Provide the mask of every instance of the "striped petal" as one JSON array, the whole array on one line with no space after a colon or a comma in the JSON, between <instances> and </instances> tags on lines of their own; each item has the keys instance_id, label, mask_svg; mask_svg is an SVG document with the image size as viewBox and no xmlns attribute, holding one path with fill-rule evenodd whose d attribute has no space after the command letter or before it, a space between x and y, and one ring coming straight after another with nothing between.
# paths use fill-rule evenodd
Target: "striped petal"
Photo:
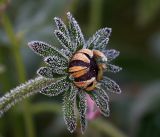
<instances>
[{"instance_id":1,"label":"striped petal","mask_svg":"<svg viewBox=\"0 0 160 137\"><path fill-rule=\"evenodd\" d=\"M87 106L86 93L83 91L79 91L78 95L79 99L78 108L80 115L81 130L82 133L84 133L87 127L86 112L87 114Z\"/></svg>"},{"instance_id":2,"label":"striped petal","mask_svg":"<svg viewBox=\"0 0 160 137\"><path fill-rule=\"evenodd\" d=\"M109 78L108 77L104 77L102 81L101 82L102 87L107 90L113 93L115 93L120 94L121 92L121 90L118 84Z\"/></svg>"},{"instance_id":3,"label":"striped petal","mask_svg":"<svg viewBox=\"0 0 160 137\"><path fill-rule=\"evenodd\" d=\"M43 57L51 56L55 56L63 58L67 60L68 60L68 57L67 57L57 49L54 47L46 43L39 41L31 41L33 42L29 42L28 45L34 52Z\"/></svg>"},{"instance_id":4,"label":"striped petal","mask_svg":"<svg viewBox=\"0 0 160 137\"><path fill-rule=\"evenodd\" d=\"M69 89L69 85L70 85L68 81L67 82L66 77L61 78L60 80L54 81L56 82L42 89L40 92L41 93L48 96L56 96L62 93L63 92L68 90Z\"/></svg>"},{"instance_id":5,"label":"striped petal","mask_svg":"<svg viewBox=\"0 0 160 137\"><path fill-rule=\"evenodd\" d=\"M86 69L85 69L72 73L71 72L72 77L77 78L82 76L88 72L89 70L89 68Z\"/></svg>"},{"instance_id":6,"label":"striped petal","mask_svg":"<svg viewBox=\"0 0 160 137\"><path fill-rule=\"evenodd\" d=\"M71 61L76 60L80 60L86 63L90 63L90 59L83 53L76 53L71 60Z\"/></svg>"},{"instance_id":7,"label":"striped petal","mask_svg":"<svg viewBox=\"0 0 160 137\"><path fill-rule=\"evenodd\" d=\"M64 96L63 107L64 116L64 120L67 126L67 128L71 133L74 132L75 128L76 130L76 124L77 126L76 121L76 112L75 107L76 109L76 97L78 90L75 86L71 85L70 89L66 92L65 92Z\"/></svg>"},{"instance_id":8,"label":"striped petal","mask_svg":"<svg viewBox=\"0 0 160 137\"><path fill-rule=\"evenodd\" d=\"M91 79L83 81L75 82L74 83L77 87L84 88L91 84L95 79L95 77L92 77Z\"/></svg>"},{"instance_id":9,"label":"striped petal","mask_svg":"<svg viewBox=\"0 0 160 137\"><path fill-rule=\"evenodd\" d=\"M72 66L74 67L70 67L69 70L70 73L80 71L86 69L87 69L87 67L81 66Z\"/></svg>"}]
</instances>

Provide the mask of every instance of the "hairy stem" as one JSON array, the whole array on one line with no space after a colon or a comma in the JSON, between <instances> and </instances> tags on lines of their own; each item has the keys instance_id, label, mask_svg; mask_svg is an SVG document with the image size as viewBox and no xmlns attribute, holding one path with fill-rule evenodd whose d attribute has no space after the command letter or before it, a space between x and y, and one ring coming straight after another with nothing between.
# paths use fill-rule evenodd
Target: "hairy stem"
<instances>
[{"instance_id":1,"label":"hairy stem","mask_svg":"<svg viewBox=\"0 0 160 137\"><path fill-rule=\"evenodd\" d=\"M37 93L43 88L49 85L55 81L52 79L48 79L41 77L37 77L37 78L30 80L27 82L23 84L22 84L4 95L4 96L0 98L0 117L15 104L25 98L29 96L33 95Z\"/></svg>"}]
</instances>

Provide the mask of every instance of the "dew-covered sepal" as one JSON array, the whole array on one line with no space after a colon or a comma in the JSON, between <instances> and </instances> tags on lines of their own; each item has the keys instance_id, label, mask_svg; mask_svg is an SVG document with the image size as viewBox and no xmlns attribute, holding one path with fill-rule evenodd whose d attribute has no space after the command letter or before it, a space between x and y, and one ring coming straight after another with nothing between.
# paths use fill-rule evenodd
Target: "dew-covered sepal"
<instances>
[{"instance_id":1,"label":"dew-covered sepal","mask_svg":"<svg viewBox=\"0 0 160 137\"><path fill-rule=\"evenodd\" d=\"M121 93L121 90L119 86L116 82L111 79L107 77L104 77L102 81L101 80L101 84L102 88L106 89L108 91L119 94Z\"/></svg>"},{"instance_id":2,"label":"dew-covered sepal","mask_svg":"<svg viewBox=\"0 0 160 137\"><path fill-rule=\"evenodd\" d=\"M40 92L41 93L48 96L56 96L64 92L65 90L66 92L69 88L70 84L66 79L66 77L64 77L58 80L54 80L56 81L54 82L48 86L42 89Z\"/></svg>"},{"instance_id":3,"label":"dew-covered sepal","mask_svg":"<svg viewBox=\"0 0 160 137\"><path fill-rule=\"evenodd\" d=\"M77 124L76 108L76 97L78 90L74 85L71 85L69 89L64 93L63 103L63 107L64 119L65 123L67 126L67 128L71 133L75 131Z\"/></svg>"}]
</instances>

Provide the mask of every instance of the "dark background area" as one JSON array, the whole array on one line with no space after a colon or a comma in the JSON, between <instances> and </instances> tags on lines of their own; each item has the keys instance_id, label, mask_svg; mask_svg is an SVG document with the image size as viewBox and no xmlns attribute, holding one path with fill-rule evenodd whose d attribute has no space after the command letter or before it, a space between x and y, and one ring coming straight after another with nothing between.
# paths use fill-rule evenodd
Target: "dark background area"
<instances>
[{"instance_id":1,"label":"dark background area","mask_svg":"<svg viewBox=\"0 0 160 137\"><path fill-rule=\"evenodd\" d=\"M59 48L60 45L56 39L53 32L55 25L53 19L56 16L61 17L66 23L66 12L70 11L79 23L84 34L87 40L96 30L105 27L112 27L112 34L109 42L108 49L116 49L121 52L120 56L113 62L123 68L123 69L120 73L112 75L113 74L107 74L119 84L122 90L122 94L118 95L110 94L110 104L111 114L109 118L105 118L101 116L94 121L89 121L88 130L83 136L102 137L160 137L160 0L79 0L1 0L0 3L0 94L1 96L6 92L27 80L36 77L36 71L42 64L42 59L36 55L27 47L27 43L32 40L38 40L45 41ZM68 132L64 123L61 108L62 96L49 98L40 94L34 96L28 100L18 104L6 113L0 120L0 137L60 137L75 136L80 137L82 136L78 131L73 134Z\"/></svg>"}]
</instances>

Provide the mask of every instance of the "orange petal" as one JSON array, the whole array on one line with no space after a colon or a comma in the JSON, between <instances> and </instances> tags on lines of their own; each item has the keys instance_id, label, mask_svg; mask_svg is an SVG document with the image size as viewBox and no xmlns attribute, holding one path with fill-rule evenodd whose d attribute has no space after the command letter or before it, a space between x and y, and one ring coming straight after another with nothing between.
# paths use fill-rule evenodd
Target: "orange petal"
<instances>
[{"instance_id":1,"label":"orange petal","mask_svg":"<svg viewBox=\"0 0 160 137\"><path fill-rule=\"evenodd\" d=\"M69 68L69 72L73 72L80 71L88 68L84 66L74 66Z\"/></svg>"},{"instance_id":2,"label":"orange petal","mask_svg":"<svg viewBox=\"0 0 160 137\"><path fill-rule=\"evenodd\" d=\"M85 88L95 80L95 77L93 77L90 79L85 81L75 82L74 82L76 86L81 88Z\"/></svg>"},{"instance_id":3,"label":"orange petal","mask_svg":"<svg viewBox=\"0 0 160 137\"><path fill-rule=\"evenodd\" d=\"M95 89L97 82L98 81L94 80L92 85L86 88L86 91L91 91Z\"/></svg>"},{"instance_id":4,"label":"orange petal","mask_svg":"<svg viewBox=\"0 0 160 137\"><path fill-rule=\"evenodd\" d=\"M93 53L95 57L103 57L101 58L105 57L104 53L103 53L98 50L93 50Z\"/></svg>"},{"instance_id":5,"label":"orange petal","mask_svg":"<svg viewBox=\"0 0 160 137\"><path fill-rule=\"evenodd\" d=\"M89 68L85 69L75 72L71 74L74 78L78 78L78 77L82 76L87 73L89 69L87 69Z\"/></svg>"},{"instance_id":6,"label":"orange petal","mask_svg":"<svg viewBox=\"0 0 160 137\"><path fill-rule=\"evenodd\" d=\"M105 64L99 64L98 67L99 68L98 73L97 80L99 80L97 81L102 80L103 76L104 68L105 70L106 66Z\"/></svg>"},{"instance_id":7,"label":"orange petal","mask_svg":"<svg viewBox=\"0 0 160 137\"><path fill-rule=\"evenodd\" d=\"M92 58L93 56L93 51L88 49L82 49L77 52L82 53L84 53L88 55Z\"/></svg>"},{"instance_id":8,"label":"orange petal","mask_svg":"<svg viewBox=\"0 0 160 137\"><path fill-rule=\"evenodd\" d=\"M91 63L90 62L89 58L84 54L82 53L76 53L71 60L71 61L76 60L80 60L87 63Z\"/></svg>"}]
</instances>

